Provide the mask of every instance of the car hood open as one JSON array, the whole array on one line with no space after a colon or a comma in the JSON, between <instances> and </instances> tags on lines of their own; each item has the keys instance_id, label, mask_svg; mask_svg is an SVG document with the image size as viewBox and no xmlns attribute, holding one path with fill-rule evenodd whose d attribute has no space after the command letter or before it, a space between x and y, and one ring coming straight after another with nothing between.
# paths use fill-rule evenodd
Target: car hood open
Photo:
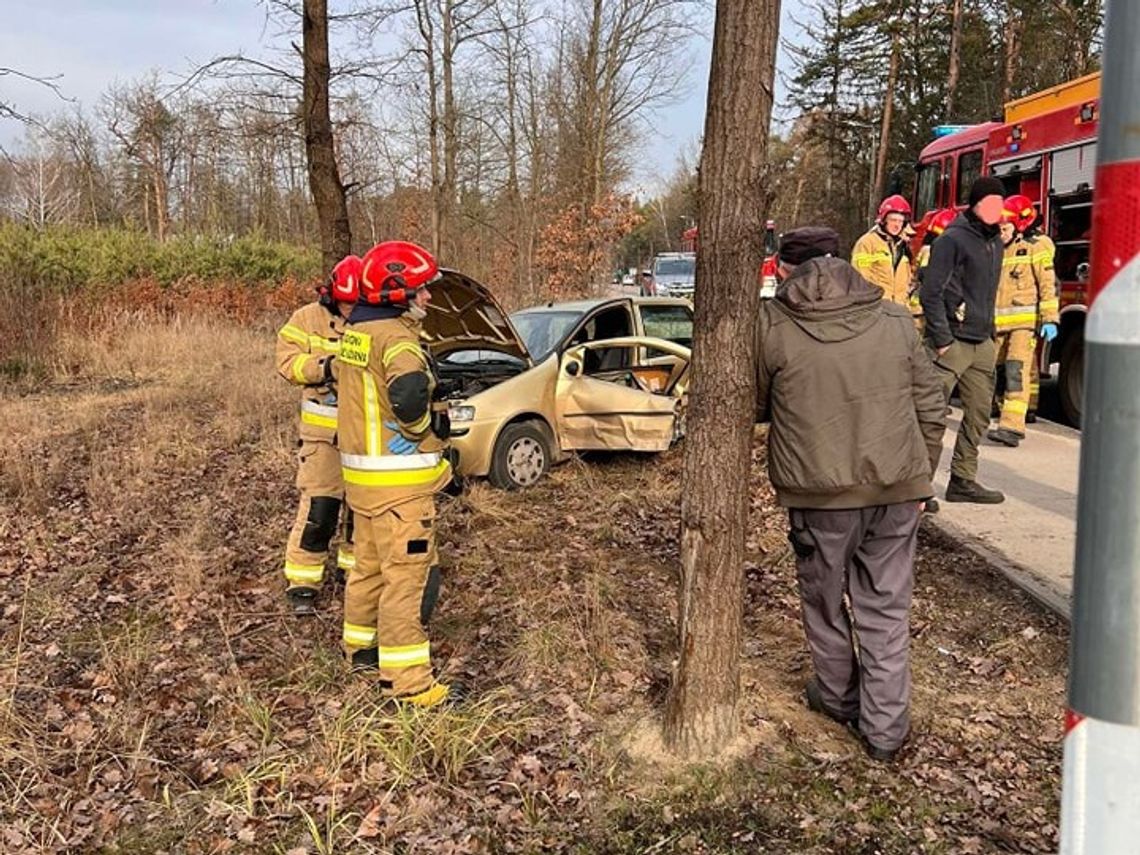
<instances>
[{"instance_id":1,"label":"car hood open","mask_svg":"<svg viewBox=\"0 0 1140 855\"><path fill-rule=\"evenodd\" d=\"M423 325L423 338L433 356L438 359L452 352L462 350L489 350L520 358L529 364L533 362L523 341L498 302L486 287L458 271L442 269L441 278L429 286L432 296Z\"/></svg>"}]
</instances>

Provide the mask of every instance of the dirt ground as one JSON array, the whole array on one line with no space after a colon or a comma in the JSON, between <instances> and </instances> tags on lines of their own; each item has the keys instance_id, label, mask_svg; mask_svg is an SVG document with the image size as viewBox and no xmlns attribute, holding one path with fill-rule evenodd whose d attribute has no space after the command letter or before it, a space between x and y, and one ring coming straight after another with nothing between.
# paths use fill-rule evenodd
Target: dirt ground
<instances>
[{"instance_id":1,"label":"dirt ground","mask_svg":"<svg viewBox=\"0 0 1140 855\"><path fill-rule=\"evenodd\" d=\"M959 853L1056 851L1067 629L981 564L929 530L922 535L912 626L915 731L897 767L871 763L847 731L805 710L799 695L809 674L784 523L762 474L763 439L757 438L745 611L744 750L729 763L686 768L651 759L645 750L660 715L674 651L680 451L653 458L614 456L570 462L530 492L509 495L480 484L444 506L441 521L445 592L432 629L434 649L447 674L471 686L473 699L448 712L398 712L380 704L369 686L347 674L339 655L340 591L327 584L315 620L286 615L280 571L282 544L294 511L292 464L294 395L271 371L272 327L245 329L187 320L156 325L128 319L94 338L65 340L53 385L0 399L0 668L0 849L5 852L352 853L570 852L575 853Z\"/></svg>"}]
</instances>

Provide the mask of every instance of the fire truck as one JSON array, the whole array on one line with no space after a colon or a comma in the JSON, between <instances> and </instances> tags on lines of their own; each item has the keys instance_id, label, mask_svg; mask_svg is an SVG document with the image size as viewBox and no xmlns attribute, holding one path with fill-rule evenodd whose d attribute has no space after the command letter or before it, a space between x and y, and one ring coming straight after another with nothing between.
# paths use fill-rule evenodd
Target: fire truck
<instances>
[{"instance_id":1,"label":"fire truck","mask_svg":"<svg viewBox=\"0 0 1140 855\"><path fill-rule=\"evenodd\" d=\"M1083 395L1084 327L1087 310L1091 227L1099 111L1100 77L1098 72L1005 104L1004 120L963 127L952 126L936 129L936 140L924 148L918 160L914 197L917 248L934 213L943 208L965 209L972 181L983 173L1001 179L1007 195L1021 193L1033 199L1042 216L1040 229L1052 238L1057 247L1055 265L1061 304L1060 336L1037 354L1045 377L1051 364L1059 361L1058 389L1065 416L1074 424L1080 423Z\"/></svg>"},{"instance_id":2,"label":"fire truck","mask_svg":"<svg viewBox=\"0 0 1140 855\"><path fill-rule=\"evenodd\" d=\"M764 250L764 258L759 275L761 299L768 299L774 297L777 285L777 261L778 239L774 220L767 220L765 227ZM698 227L691 227L682 233L682 245L685 252L696 252L698 248Z\"/></svg>"}]
</instances>

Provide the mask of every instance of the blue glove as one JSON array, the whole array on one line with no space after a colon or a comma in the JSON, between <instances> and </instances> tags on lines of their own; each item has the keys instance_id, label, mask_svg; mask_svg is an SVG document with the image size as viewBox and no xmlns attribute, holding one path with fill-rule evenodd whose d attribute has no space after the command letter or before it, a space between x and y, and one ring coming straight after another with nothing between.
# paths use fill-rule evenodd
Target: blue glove
<instances>
[{"instance_id":1,"label":"blue glove","mask_svg":"<svg viewBox=\"0 0 1140 855\"><path fill-rule=\"evenodd\" d=\"M1051 342L1058 336L1058 328L1056 324L1050 322L1042 324L1039 333L1039 337L1043 339L1047 342Z\"/></svg>"},{"instance_id":2,"label":"blue glove","mask_svg":"<svg viewBox=\"0 0 1140 855\"><path fill-rule=\"evenodd\" d=\"M397 425L393 422L385 422L384 426L390 429L394 434L387 443L387 447L390 452L397 455L405 455L415 453L417 449L417 443L409 440L400 433Z\"/></svg>"}]
</instances>

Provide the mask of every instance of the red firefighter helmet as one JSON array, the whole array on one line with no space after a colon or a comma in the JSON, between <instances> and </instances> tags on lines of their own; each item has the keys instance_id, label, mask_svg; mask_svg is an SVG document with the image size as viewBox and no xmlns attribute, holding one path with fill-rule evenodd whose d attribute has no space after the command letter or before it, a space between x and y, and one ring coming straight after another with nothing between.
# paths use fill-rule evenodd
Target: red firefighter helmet
<instances>
[{"instance_id":1,"label":"red firefighter helmet","mask_svg":"<svg viewBox=\"0 0 1140 855\"><path fill-rule=\"evenodd\" d=\"M329 292L335 301L349 303L356 302L359 296L360 281L363 264L362 259L354 255L348 255L334 266L329 281Z\"/></svg>"},{"instance_id":2,"label":"red firefighter helmet","mask_svg":"<svg viewBox=\"0 0 1140 855\"><path fill-rule=\"evenodd\" d=\"M929 231L936 236L940 236L957 216L957 211L952 208L946 208L938 211L934 214L929 225Z\"/></svg>"},{"instance_id":3,"label":"red firefighter helmet","mask_svg":"<svg viewBox=\"0 0 1140 855\"><path fill-rule=\"evenodd\" d=\"M894 213L902 214L909 221L912 216L912 210L908 201L902 196L897 194L889 196L882 201L878 210L877 218L879 222L883 222L889 214Z\"/></svg>"},{"instance_id":4,"label":"red firefighter helmet","mask_svg":"<svg viewBox=\"0 0 1140 855\"><path fill-rule=\"evenodd\" d=\"M373 305L401 307L411 304L417 290L438 279L440 275L437 262L429 251L411 242L399 241L386 241L376 245L365 254L362 269L359 301Z\"/></svg>"},{"instance_id":5,"label":"red firefighter helmet","mask_svg":"<svg viewBox=\"0 0 1140 855\"><path fill-rule=\"evenodd\" d=\"M1012 223L1018 232L1023 232L1031 226L1037 218L1037 212L1030 197L1021 194L1017 194L1005 198L1003 206L1003 221Z\"/></svg>"}]
</instances>

